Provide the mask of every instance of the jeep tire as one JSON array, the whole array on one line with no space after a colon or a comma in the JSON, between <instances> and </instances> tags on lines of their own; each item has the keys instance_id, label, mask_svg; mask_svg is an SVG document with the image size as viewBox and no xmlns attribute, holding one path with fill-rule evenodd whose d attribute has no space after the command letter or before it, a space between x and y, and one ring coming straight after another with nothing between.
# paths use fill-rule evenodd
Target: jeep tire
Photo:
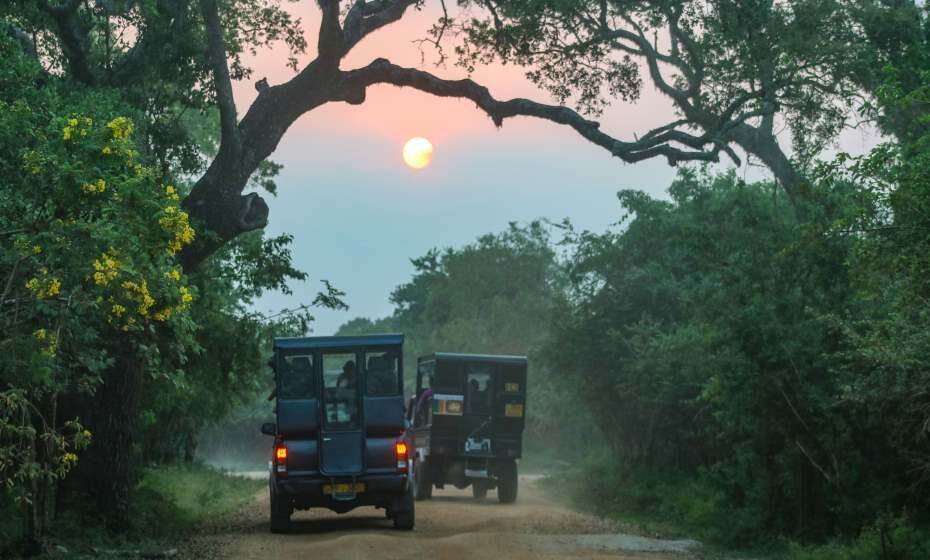
<instances>
[{"instance_id":1,"label":"jeep tire","mask_svg":"<svg viewBox=\"0 0 930 560\"><path fill-rule=\"evenodd\" d=\"M409 484L404 496L399 501L399 507L392 508L393 516L393 523L394 529L408 531L413 529L415 525L415 498L414 496L415 490L412 484Z\"/></svg>"},{"instance_id":2,"label":"jeep tire","mask_svg":"<svg viewBox=\"0 0 930 560\"><path fill-rule=\"evenodd\" d=\"M414 472L415 500L420 501L430 499L432 492L432 482L429 476L429 470L426 462L417 458L414 463Z\"/></svg>"},{"instance_id":3,"label":"jeep tire","mask_svg":"<svg viewBox=\"0 0 930 560\"><path fill-rule=\"evenodd\" d=\"M272 533L280 534L289 532L290 528L290 505L288 500L278 497L276 492L272 489L270 492L270 529Z\"/></svg>"},{"instance_id":4,"label":"jeep tire","mask_svg":"<svg viewBox=\"0 0 930 560\"><path fill-rule=\"evenodd\" d=\"M518 479L517 466L516 462L511 460L499 463L498 468L498 498L501 503L509 504L516 501L518 490Z\"/></svg>"},{"instance_id":5,"label":"jeep tire","mask_svg":"<svg viewBox=\"0 0 930 560\"><path fill-rule=\"evenodd\" d=\"M488 483L483 480L476 480L472 482L472 493L474 498L479 500L487 497L488 491Z\"/></svg>"}]
</instances>

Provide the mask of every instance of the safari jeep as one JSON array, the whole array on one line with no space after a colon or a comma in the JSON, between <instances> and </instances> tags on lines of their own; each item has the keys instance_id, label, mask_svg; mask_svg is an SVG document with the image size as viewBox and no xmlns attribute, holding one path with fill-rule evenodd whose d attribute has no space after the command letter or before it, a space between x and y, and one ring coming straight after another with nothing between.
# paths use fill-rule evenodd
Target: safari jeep
<instances>
[{"instance_id":1,"label":"safari jeep","mask_svg":"<svg viewBox=\"0 0 930 560\"><path fill-rule=\"evenodd\" d=\"M411 530L415 521L413 487L409 476L402 385L402 356L403 334L346 337L278 338L274 340L274 355L270 364L275 372L275 409L277 422L264 424L261 432L275 437L270 472L270 502L271 532L286 532L290 527L290 516L295 511L321 506L342 514L359 506L382 507L397 529Z\"/></svg>"},{"instance_id":2,"label":"safari jeep","mask_svg":"<svg viewBox=\"0 0 930 560\"><path fill-rule=\"evenodd\" d=\"M489 490L496 488L500 503L511 503L517 499L517 460L522 456L522 436L525 414L527 358L518 356L501 356L466 354L436 353L418 359L416 393L407 409L412 423L415 453L414 472L416 499L421 500L431 497L433 487L442 488L447 483L461 489L471 486L474 498L483 499Z\"/></svg>"}]
</instances>

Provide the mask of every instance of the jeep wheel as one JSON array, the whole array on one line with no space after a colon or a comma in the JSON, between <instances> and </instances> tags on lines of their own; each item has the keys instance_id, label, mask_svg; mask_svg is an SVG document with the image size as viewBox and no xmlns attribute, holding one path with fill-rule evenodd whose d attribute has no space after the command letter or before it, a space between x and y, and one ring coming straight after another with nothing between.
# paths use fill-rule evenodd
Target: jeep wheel
<instances>
[{"instance_id":1,"label":"jeep wheel","mask_svg":"<svg viewBox=\"0 0 930 560\"><path fill-rule=\"evenodd\" d=\"M500 464L498 470L498 498L501 503L512 503L516 501L518 490L518 481L517 466L515 461L508 461Z\"/></svg>"},{"instance_id":2,"label":"jeep wheel","mask_svg":"<svg viewBox=\"0 0 930 560\"><path fill-rule=\"evenodd\" d=\"M276 492L271 489L270 496L270 528L272 533L280 534L289 532L290 528L290 505L287 500L277 497Z\"/></svg>"},{"instance_id":3,"label":"jeep wheel","mask_svg":"<svg viewBox=\"0 0 930 560\"><path fill-rule=\"evenodd\" d=\"M430 499L432 491L432 482L429 477L426 463L417 458L414 464L414 473L415 499L419 501Z\"/></svg>"},{"instance_id":4,"label":"jeep wheel","mask_svg":"<svg viewBox=\"0 0 930 560\"><path fill-rule=\"evenodd\" d=\"M472 494L475 499L483 499L487 497L488 491L488 484L484 481L474 481L472 484Z\"/></svg>"},{"instance_id":5,"label":"jeep wheel","mask_svg":"<svg viewBox=\"0 0 930 560\"><path fill-rule=\"evenodd\" d=\"M401 507L393 509L393 525L396 530L413 530L415 523L415 511L414 486L410 485L404 495L400 502Z\"/></svg>"}]
</instances>

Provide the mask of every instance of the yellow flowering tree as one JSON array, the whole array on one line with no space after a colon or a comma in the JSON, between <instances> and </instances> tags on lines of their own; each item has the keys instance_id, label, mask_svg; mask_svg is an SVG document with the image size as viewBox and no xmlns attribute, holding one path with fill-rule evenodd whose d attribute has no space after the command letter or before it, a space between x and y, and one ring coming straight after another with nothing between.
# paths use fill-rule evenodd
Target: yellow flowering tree
<instances>
[{"instance_id":1,"label":"yellow flowering tree","mask_svg":"<svg viewBox=\"0 0 930 560\"><path fill-rule=\"evenodd\" d=\"M34 88L38 67L25 59L12 57L11 46L0 40L0 59L4 59L0 84L0 481L28 510L29 533L38 537L48 519L54 483L82 462L81 452L93 439L108 438L128 448L127 433L107 434L104 429L87 430L75 417L61 417L63 397L95 394L131 401L134 395L124 389L138 386L143 369L158 370L160 345L167 339L180 346L191 343L192 322L188 311L196 295L176 261L176 254L197 236L180 205L178 189L153 169L145 166L135 143L133 123L114 100L95 92L74 103L51 87ZM98 421L100 427L122 423Z\"/></svg>"}]
</instances>

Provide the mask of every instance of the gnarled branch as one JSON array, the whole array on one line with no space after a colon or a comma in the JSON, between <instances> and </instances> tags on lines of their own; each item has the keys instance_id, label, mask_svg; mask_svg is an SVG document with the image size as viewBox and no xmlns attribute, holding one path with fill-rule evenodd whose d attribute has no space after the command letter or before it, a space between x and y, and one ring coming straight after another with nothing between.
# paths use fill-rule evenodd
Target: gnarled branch
<instances>
[{"instance_id":1,"label":"gnarled branch","mask_svg":"<svg viewBox=\"0 0 930 560\"><path fill-rule=\"evenodd\" d=\"M726 142L707 135L697 136L671 128L653 132L638 140L630 142L616 139L600 130L599 123L585 118L575 111L564 106L543 104L526 99L518 98L502 101L495 99L486 88L469 79L447 81L425 71L397 66L385 59L377 59L367 66L342 73L342 84L335 88L333 100L341 100L347 97L364 98L364 89L371 85L384 83L402 87L410 87L441 97L453 97L469 99L490 116L496 126L501 126L506 118L518 116L531 116L570 126L584 138L608 151L614 156L631 163L659 156L664 157L673 165L683 161L718 161L720 151L724 150ZM672 144L680 144L683 149Z\"/></svg>"}]
</instances>

